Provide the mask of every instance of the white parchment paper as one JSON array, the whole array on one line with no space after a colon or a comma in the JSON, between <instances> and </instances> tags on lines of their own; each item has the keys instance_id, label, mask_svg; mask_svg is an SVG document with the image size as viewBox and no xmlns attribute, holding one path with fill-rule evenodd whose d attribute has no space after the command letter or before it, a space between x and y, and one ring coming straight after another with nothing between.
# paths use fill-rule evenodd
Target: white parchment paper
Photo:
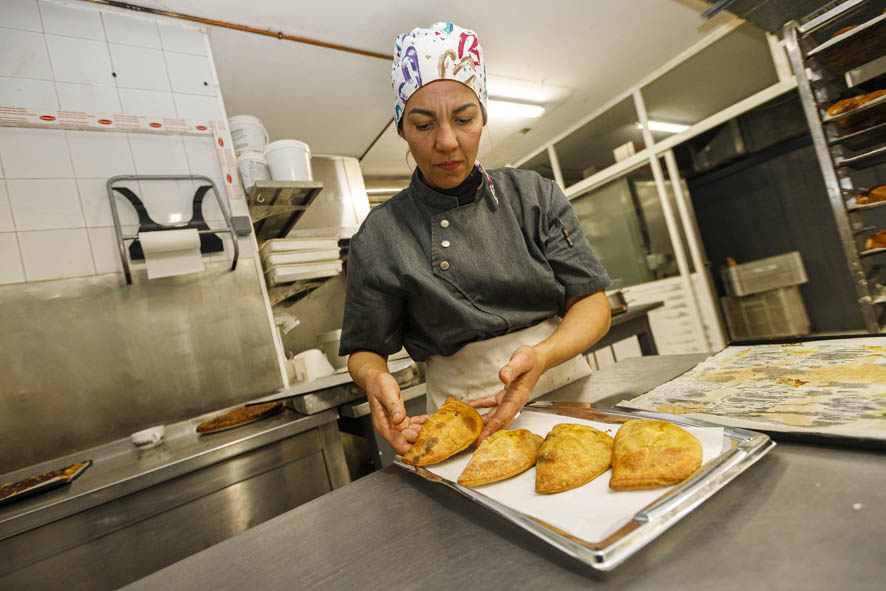
<instances>
[{"instance_id":1,"label":"white parchment paper","mask_svg":"<svg viewBox=\"0 0 886 591\"><path fill-rule=\"evenodd\" d=\"M608 470L586 485L564 492L547 495L535 493L535 467L507 480L472 488L476 491L510 508L542 520L588 542L600 542L630 520L641 509L668 491L667 487L638 491L612 491L608 486L612 470ZM618 425L609 424L525 410L511 424L510 429L526 429L543 437L558 423L574 423L592 426L615 437ZM700 440L703 450L703 464L717 457L724 449L723 427L701 428L683 427ZM455 483L476 448L472 447L441 463L425 468L441 477Z\"/></svg>"}]
</instances>

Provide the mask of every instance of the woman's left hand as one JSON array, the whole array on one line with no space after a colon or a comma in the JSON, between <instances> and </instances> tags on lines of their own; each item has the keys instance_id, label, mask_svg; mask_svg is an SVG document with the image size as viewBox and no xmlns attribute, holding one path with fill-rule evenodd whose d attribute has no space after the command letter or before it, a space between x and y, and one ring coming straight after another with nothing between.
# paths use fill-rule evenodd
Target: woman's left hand
<instances>
[{"instance_id":1,"label":"woman's left hand","mask_svg":"<svg viewBox=\"0 0 886 591\"><path fill-rule=\"evenodd\" d=\"M529 346L520 346L511 357L509 363L500 370L499 377L505 387L495 395L484 397L468 403L475 408L495 408L483 417L485 425L478 439L477 444L500 429L508 427L515 417L527 402L539 378L545 369L543 362L537 350Z\"/></svg>"}]
</instances>

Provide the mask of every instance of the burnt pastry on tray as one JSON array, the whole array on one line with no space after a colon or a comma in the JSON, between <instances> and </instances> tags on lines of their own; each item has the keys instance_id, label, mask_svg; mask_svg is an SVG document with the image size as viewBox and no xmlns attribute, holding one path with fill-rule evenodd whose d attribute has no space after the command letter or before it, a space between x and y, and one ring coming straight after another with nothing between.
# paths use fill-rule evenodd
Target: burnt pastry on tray
<instances>
[{"instance_id":1,"label":"burnt pastry on tray","mask_svg":"<svg viewBox=\"0 0 886 591\"><path fill-rule=\"evenodd\" d=\"M613 440L609 435L592 427L578 424L558 424L549 432L540 448L536 465L536 492L546 494L566 491L586 484L610 468L612 458Z\"/></svg>"},{"instance_id":2,"label":"burnt pastry on tray","mask_svg":"<svg viewBox=\"0 0 886 591\"><path fill-rule=\"evenodd\" d=\"M224 430L259 419L282 410L282 402L270 402L266 403L242 407L214 417L197 425L196 431L201 434Z\"/></svg>"},{"instance_id":3,"label":"burnt pastry on tray","mask_svg":"<svg viewBox=\"0 0 886 591\"><path fill-rule=\"evenodd\" d=\"M416 466L423 466L438 463L463 450L476 441L483 428L482 418L474 408L467 404L452 398L447 398L443 405L433 414L427 418L418 435L414 444L401 458L405 463Z\"/></svg>"},{"instance_id":4,"label":"burnt pastry on tray","mask_svg":"<svg viewBox=\"0 0 886 591\"><path fill-rule=\"evenodd\" d=\"M702 460L702 447L697 438L678 426L666 421L634 419L624 423L617 432L614 443L612 465L612 473L609 485L612 490L633 490L654 488L676 484L687 478L700 467Z\"/></svg>"},{"instance_id":5,"label":"burnt pastry on tray","mask_svg":"<svg viewBox=\"0 0 886 591\"><path fill-rule=\"evenodd\" d=\"M506 479L521 473L535 465L539 449L543 441L542 437L524 429L516 430L500 430L487 438L480 444L458 479L459 484L470 487L477 486Z\"/></svg>"},{"instance_id":6,"label":"burnt pastry on tray","mask_svg":"<svg viewBox=\"0 0 886 591\"><path fill-rule=\"evenodd\" d=\"M52 480L57 479L65 483L70 482L77 472L86 466L90 465L91 461L78 462L66 467L50 471L40 475L32 476L20 481L12 483L5 483L0 486L0 501L18 495Z\"/></svg>"}]
</instances>

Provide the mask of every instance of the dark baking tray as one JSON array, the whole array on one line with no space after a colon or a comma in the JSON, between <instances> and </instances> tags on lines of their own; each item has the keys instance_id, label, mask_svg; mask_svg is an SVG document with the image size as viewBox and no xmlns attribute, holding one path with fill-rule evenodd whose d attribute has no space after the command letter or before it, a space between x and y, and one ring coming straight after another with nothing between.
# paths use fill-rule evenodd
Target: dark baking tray
<instances>
[{"instance_id":1,"label":"dark baking tray","mask_svg":"<svg viewBox=\"0 0 886 591\"><path fill-rule=\"evenodd\" d=\"M834 163L837 168L849 168L855 170L863 170L881 164L886 163L886 145L873 150L848 158L837 158Z\"/></svg>"},{"instance_id":2,"label":"dark baking tray","mask_svg":"<svg viewBox=\"0 0 886 591\"><path fill-rule=\"evenodd\" d=\"M830 146L843 146L855 151L860 151L886 143L886 122L884 122L873 126L829 140Z\"/></svg>"},{"instance_id":3,"label":"dark baking tray","mask_svg":"<svg viewBox=\"0 0 886 591\"><path fill-rule=\"evenodd\" d=\"M280 405L272 408L263 414L249 420L229 426L202 432L198 432L198 435L202 436L206 435L210 435L234 429L260 421L283 411L284 407L281 403Z\"/></svg>"},{"instance_id":4,"label":"dark baking tray","mask_svg":"<svg viewBox=\"0 0 886 591\"><path fill-rule=\"evenodd\" d=\"M855 27L850 31L829 40L816 47L807 53L807 58L814 61L834 75L840 74L869 62L886 54L886 15L881 15Z\"/></svg>"},{"instance_id":5,"label":"dark baking tray","mask_svg":"<svg viewBox=\"0 0 886 591\"><path fill-rule=\"evenodd\" d=\"M58 476L35 485L24 490L13 494L0 500L0 505L13 502L52 490L69 484L81 475L85 470L91 466L93 462L89 459L84 461L84 465L71 475ZM63 470L71 466L70 465L59 469Z\"/></svg>"}]
</instances>

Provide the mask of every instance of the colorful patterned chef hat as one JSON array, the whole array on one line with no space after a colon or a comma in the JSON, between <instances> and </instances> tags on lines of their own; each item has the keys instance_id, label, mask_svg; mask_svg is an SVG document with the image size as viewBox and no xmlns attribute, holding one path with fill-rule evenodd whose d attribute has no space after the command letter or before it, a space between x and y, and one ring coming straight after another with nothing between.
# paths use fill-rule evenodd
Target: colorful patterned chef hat
<instances>
[{"instance_id":1,"label":"colorful patterned chef hat","mask_svg":"<svg viewBox=\"0 0 886 591\"><path fill-rule=\"evenodd\" d=\"M471 88L479 99L485 113L487 98L485 60L476 33L448 22L438 22L426 28L417 27L407 34L400 34L396 39L392 70L392 81L395 104L394 124L399 125L405 106L411 95L423 85L437 80L448 79L459 81Z\"/></svg>"}]
</instances>

